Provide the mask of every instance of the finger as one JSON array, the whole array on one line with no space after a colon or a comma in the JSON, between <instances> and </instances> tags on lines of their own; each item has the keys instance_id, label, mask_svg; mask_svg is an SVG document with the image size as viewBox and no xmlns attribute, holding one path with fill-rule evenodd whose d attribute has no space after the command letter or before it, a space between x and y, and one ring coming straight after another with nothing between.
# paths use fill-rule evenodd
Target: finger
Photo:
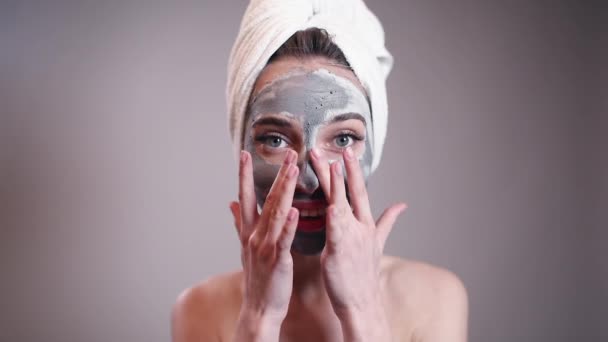
<instances>
[{"instance_id":1,"label":"finger","mask_svg":"<svg viewBox=\"0 0 608 342\"><path fill-rule=\"evenodd\" d=\"M353 208L356 217L359 221L367 223L373 223L374 221L369 202L369 200L364 178L358 159L354 155L352 150L349 146L344 152L344 161L346 173L347 174L350 203Z\"/></svg>"},{"instance_id":2,"label":"finger","mask_svg":"<svg viewBox=\"0 0 608 342\"><path fill-rule=\"evenodd\" d=\"M277 241L277 246L279 250L279 257L282 257L284 253L289 253L291 248L297 227L299 219L299 213L298 209L292 207L289 211L285 225L285 227L282 231Z\"/></svg>"},{"instance_id":3,"label":"finger","mask_svg":"<svg viewBox=\"0 0 608 342\"><path fill-rule=\"evenodd\" d=\"M396 220L401 213L407 208L407 204L401 203L392 206L385 210L379 219L376 225L377 229L377 237L381 247L383 248L388 237L393 227Z\"/></svg>"},{"instance_id":4,"label":"finger","mask_svg":"<svg viewBox=\"0 0 608 342\"><path fill-rule=\"evenodd\" d=\"M276 241L286 221L288 212L292 205L297 178L299 170L294 163L297 157L296 151L290 150L287 154L277 177L274 182L266 199L262 213L262 220L263 224L259 227L261 236L265 236L272 244Z\"/></svg>"},{"instance_id":5,"label":"finger","mask_svg":"<svg viewBox=\"0 0 608 342\"><path fill-rule=\"evenodd\" d=\"M328 251L333 252L337 251L340 245L340 241L344 233L346 217L347 213L350 213L350 207L346 198L346 194L342 166L340 162L334 162L330 167L330 182L331 186L330 193L330 205L328 206L326 220L326 244Z\"/></svg>"},{"instance_id":6,"label":"finger","mask_svg":"<svg viewBox=\"0 0 608 342\"><path fill-rule=\"evenodd\" d=\"M340 210L344 207L350 208L346 195L344 177L342 165L340 162L334 162L330 167L330 204L337 206Z\"/></svg>"},{"instance_id":7,"label":"finger","mask_svg":"<svg viewBox=\"0 0 608 342\"><path fill-rule=\"evenodd\" d=\"M251 156L247 151L241 151L239 167L239 197L241 222L245 228L242 233L246 235L250 235L258 216L257 207L257 201L255 195L253 176L253 170Z\"/></svg>"},{"instance_id":8,"label":"finger","mask_svg":"<svg viewBox=\"0 0 608 342\"><path fill-rule=\"evenodd\" d=\"M330 164L325 158L320 155L319 151L315 148L313 148L310 153L310 155L313 167L326 198L329 198L330 194Z\"/></svg>"},{"instance_id":9,"label":"finger","mask_svg":"<svg viewBox=\"0 0 608 342\"><path fill-rule=\"evenodd\" d=\"M241 238L241 221L240 206L238 202L234 201L232 201L229 206L230 209L233 216L235 228L236 228L239 238Z\"/></svg>"},{"instance_id":10,"label":"finger","mask_svg":"<svg viewBox=\"0 0 608 342\"><path fill-rule=\"evenodd\" d=\"M341 208L337 206L332 204L327 208L326 223L326 246L329 252L333 252L337 251L340 245L340 241L344 233L344 230L346 218L346 211L344 207Z\"/></svg>"},{"instance_id":11,"label":"finger","mask_svg":"<svg viewBox=\"0 0 608 342\"><path fill-rule=\"evenodd\" d=\"M299 170L296 165L292 164L289 167L286 173L284 182L282 184L279 190L280 197L279 200L272 209L270 214L270 218L268 222L268 228L267 239L274 244L285 229L286 223L291 212L294 193L297 181L297 177Z\"/></svg>"},{"instance_id":12,"label":"finger","mask_svg":"<svg viewBox=\"0 0 608 342\"><path fill-rule=\"evenodd\" d=\"M236 228L238 237L242 247L245 247L248 241L248 237L244 237L241 233L242 229L240 207L239 203L233 200L230 204L230 209L234 219L234 223ZM241 249L241 262L244 268L245 264L245 257L243 253L245 249Z\"/></svg>"}]
</instances>

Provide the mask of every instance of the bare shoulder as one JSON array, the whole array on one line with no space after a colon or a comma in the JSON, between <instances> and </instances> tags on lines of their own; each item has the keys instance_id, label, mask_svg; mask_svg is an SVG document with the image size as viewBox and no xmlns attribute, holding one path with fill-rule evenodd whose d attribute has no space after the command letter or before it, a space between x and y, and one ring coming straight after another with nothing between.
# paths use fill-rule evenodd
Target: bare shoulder
<instances>
[{"instance_id":1,"label":"bare shoulder","mask_svg":"<svg viewBox=\"0 0 608 342\"><path fill-rule=\"evenodd\" d=\"M397 294L410 295L413 291L426 301L436 299L438 296L443 297L466 296L466 290L463 283L457 275L446 269L423 262L390 256L384 256L382 262L382 266L389 288Z\"/></svg>"},{"instance_id":2,"label":"bare shoulder","mask_svg":"<svg viewBox=\"0 0 608 342\"><path fill-rule=\"evenodd\" d=\"M399 305L399 315L407 315L410 319L415 340L426 341L466 341L468 308L468 297L466 289L461 279L455 274L449 270L426 263L418 261L385 256L382 261L382 267L387 295L392 302Z\"/></svg>"},{"instance_id":3,"label":"bare shoulder","mask_svg":"<svg viewBox=\"0 0 608 342\"><path fill-rule=\"evenodd\" d=\"M231 322L235 321L240 308L241 298L241 286L242 272L238 271L214 276L183 291L178 297L172 312L172 338L174 342L200 340L219 341L219 337L224 335L225 331L231 329Z\"/></svg>"}]
</instances>

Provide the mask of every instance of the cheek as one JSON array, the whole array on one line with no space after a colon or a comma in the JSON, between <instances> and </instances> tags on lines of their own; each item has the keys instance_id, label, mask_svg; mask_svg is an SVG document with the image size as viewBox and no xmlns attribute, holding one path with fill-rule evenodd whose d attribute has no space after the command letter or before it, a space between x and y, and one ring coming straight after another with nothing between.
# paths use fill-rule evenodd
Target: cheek
<instances>
[{"instance_id":1,"label":"cheek","mask_svg":"<svg viewBox=\"0 0 608 342\"><path fill-rule=\"evenodd\" d=\"M255 153L261 158L265 160L268 164L279 165L283 162L289 149L287 148L282 148L274 149L268 148L260 143L259 145L255 147Z\"/></svg>"},{"instance_id":2,"label":"cheek","mask_svg":"<svg viewBox=\"0 0 608 342\"><path fill-rule=\"evenodd\" d=\"M263 205L264 200L273 184L280 169L280 164L275 164L269 163L265 160L255 153L252 153L252 157L253 173L256 196L260 205Z\"/></svg>"},{"instance_id":3,"label":"cheek","mask_svg":"<svg viewBox=\"0 0 608 342\"><path fill-rule=\"evenodd\" d=\"M265 199L280 169L281 163L277 163L273 160L268 160L268 158L263 157L256 147L251 136L251 132L246 132L246 140L243 148L250 153L252 157L253 176L256 195L258 202L258 204L263 205Z\"/></svg>"},{"instance_id":4,"label":"cheek","mask_svg":"<svg viewBox=\"0 0 608 342\"><path fill-rule=\"evenodd\" d=\"M366 182L371 173L371 168L373 157L371 150L371 146L368 140L363 143L353 145L352 148L353 152L358 160L364 177ZM323 147L326 146L322 144L320 148L318 144L317 146L322 158L329 161L330 164L338 160L343 164L342 156L343 150L339 149Z\"/></svg>"},{"instance_id":5,"label":"cheek","mask_svg":"<svg viewBox=\"0 0 608 342\"><path fill-rule=\"evenodd\" d=\"M373 155L371 147L369 140L366 140L365 145L365 150L359 159L359 160L363 175L366 181L368 181L367 180L371 173L371 168L373 160Z\"/></svg>"}]
</instances>

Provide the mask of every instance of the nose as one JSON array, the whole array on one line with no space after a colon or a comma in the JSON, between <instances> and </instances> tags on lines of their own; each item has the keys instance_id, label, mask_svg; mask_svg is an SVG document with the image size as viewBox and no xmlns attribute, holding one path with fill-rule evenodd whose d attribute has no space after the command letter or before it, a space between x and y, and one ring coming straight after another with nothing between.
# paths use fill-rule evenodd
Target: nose
<instances>
[{"instance_id":1,"label":"nose","mask_svg":"<svg viewBox=\"0 0 608 342\"><path fill-rule=\"evenodd\" d=\"M308 157L302 162L303 163L299 166L300 170L296 187L296 192L299 192L307 194L312 194L318 189L320 184L318 178L310 161Z\"/></svg>"}]
</instances>

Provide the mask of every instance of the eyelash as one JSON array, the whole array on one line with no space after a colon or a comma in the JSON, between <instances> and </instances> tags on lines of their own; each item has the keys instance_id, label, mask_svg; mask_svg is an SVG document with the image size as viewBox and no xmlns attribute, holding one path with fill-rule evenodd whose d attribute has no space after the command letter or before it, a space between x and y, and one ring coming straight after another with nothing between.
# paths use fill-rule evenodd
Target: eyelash
<instances>
[{"instance_id":1,"label":"eyelash","mask_svg":"<svg viewBox=\"0 0 608 342\"><path fill-rule=\"evenodd\" d=\"M265 143L269 140L267 139L277 138L281 139L284 142L289 145L289 140L284 136L280 134L274 133L267 133L263 134L260 134L253 139L257 142L264 144L264 146L268 146ZM278 148L276 147L268 147L271 148Z\"/></svg>"},{"instance_id":2,"label":"eyelash","mask_svg":"<svg viewBox=\"0 0 608 342\"><path fill-rule=\"evenodd\" d=\"M347 131L342 131L337 133L334 137L334 139L335 139L341 136L348 136L352 138L353 140L357 141L361 141L365 139L365 137L354 132L349 130L345 130Z\"/></svg>"},{"instance_id":3,"label":"eyelash","mask_svg":"<svg viewBox=\"0 0 608 342\"><path fill-rule=\"evenodd\" d=\"M282 140L285 144L290 145L289 140L284 136L280 134L276 133L265 133L254 137L255 141L262 144L266 148L273 149L282 148L280 147L273 147L266 144L269 139L277 138ZM365 136L360 135L355 132L349 130L345 130L339 132L333 136L332 141L335 141L338 137L346 136L353 140L353 144L356 141L361 141L365 140ZM345 148L339 146L337 148Z\"/></svg>"}]
</instances>

